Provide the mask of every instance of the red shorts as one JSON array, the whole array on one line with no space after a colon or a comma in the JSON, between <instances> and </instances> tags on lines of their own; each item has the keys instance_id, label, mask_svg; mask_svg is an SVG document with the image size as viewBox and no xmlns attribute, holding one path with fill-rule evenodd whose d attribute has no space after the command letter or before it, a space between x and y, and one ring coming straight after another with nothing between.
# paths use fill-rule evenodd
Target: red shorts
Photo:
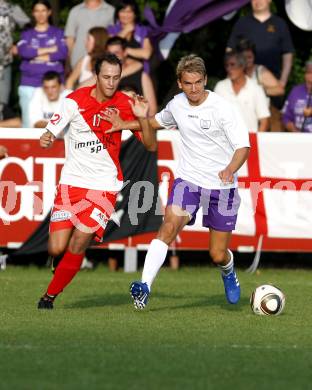
<instances>
[{"instance_id":1,"label":"red shorts","mask_svg":"<svg viewBox=\"0 0 312 390\"><path fill-rule=\"evenodd\" d=\"M51 213L50 224L49 230L52 232L58 230L76 228L85 233L95 233L95 240L101 242L105 228L114 210L114 209L118 192L110 192L98 190L93 190L81 188L63 184L61 184L57 187L57 191L54 202L54 206Z\"/></svg>"}]
</instances>

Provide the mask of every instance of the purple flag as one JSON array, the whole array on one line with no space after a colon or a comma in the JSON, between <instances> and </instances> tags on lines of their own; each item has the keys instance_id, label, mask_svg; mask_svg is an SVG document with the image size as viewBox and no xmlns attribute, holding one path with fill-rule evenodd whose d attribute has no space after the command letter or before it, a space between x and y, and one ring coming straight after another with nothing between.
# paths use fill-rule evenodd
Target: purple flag
<instances>
[{"instance_id":1,"label":"purple flag","mask_svg":"<svg viewBox=\"0 0 312 390\"><path fill-rule=\"evenodd\" d=\"M149 24L150 32L150 37L154 40L161 40L167 33L174 32L180 32L187 33L203 26L212 21L216 20L224 15L236 10L250 2L250 0L177 0L164 20L163 25L159 26L156 21L153 12L150 7L147 6L144 11L144 15Z\"/></svg>"}]
</instances>

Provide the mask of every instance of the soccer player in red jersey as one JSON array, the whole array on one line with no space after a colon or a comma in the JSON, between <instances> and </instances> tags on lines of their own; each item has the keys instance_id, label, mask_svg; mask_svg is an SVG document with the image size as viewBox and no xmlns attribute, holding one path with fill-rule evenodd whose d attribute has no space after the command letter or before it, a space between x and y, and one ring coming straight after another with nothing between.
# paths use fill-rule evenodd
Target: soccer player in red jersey
<instances>
[{"instance_id":1,"label":"soccer player in red jersey","mask_svg":"<svg viewBox=\"0 0 312 390\"><path fill-rule=\"evenodd\" d=\"M70 94L65 98L59 110L55 113L46 127L46 132L40 137L40 145L45 148L49 147L60 132L65 129L64 135L66 156L50 219L50 231L48 245L49 254L54 257L62 257L56 268L54 276L45 293L38 303L38 309L52 309L54 300L58 294L62 292L79 270L86 250L90 242L93 238L99 242L102 238L106 225L114 209L117 193L122 189L123 179L119 159L119 153L121 146L121 132L105 133L113 126L106 119L106 112L117 112L123 120L128 121L138 118L142 132L134 131L135 136L142 141L147 150L155 151L157 147L155 132L151 129L147 118L148 104L143 98L137 97L133 101L128 96L117 90L121 76L121 62L114 54L106 54L95 63L96 83L93 87L81 88Z\"/></svg>"}]
</instances>

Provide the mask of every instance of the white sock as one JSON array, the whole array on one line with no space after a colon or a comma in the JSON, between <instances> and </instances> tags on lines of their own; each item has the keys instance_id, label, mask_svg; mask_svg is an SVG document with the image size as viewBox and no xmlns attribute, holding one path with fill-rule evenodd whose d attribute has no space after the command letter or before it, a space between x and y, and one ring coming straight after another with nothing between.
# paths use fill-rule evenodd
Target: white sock
<instances>
[{"instance_id":1,"label":"white sock","mask_svg":"<svg viewBox=\"0 0 312 390\"><path fill-rule=\"evenodd\" d=\"M149 290L151 290L151 286L159 270L163 264L165 260L167 253L168 249L168 245L162 241L158 239L154 239L151 243L147 252L144 265L142 276L142 282L147 283Z\"/></svg>"},{"instance_id":2,"label":"white sock","mask_svg":"<svg viewBox=\"0 0 312 390\"><path fill-rule=\"evenodd\" d=\"M233 254L231 250L228 249L229 255L230 255L230 259L228 263L225 265L219 265L221 271L223 275L227 275L234 271L234 267Z\"/></svg>"}]
</instances>

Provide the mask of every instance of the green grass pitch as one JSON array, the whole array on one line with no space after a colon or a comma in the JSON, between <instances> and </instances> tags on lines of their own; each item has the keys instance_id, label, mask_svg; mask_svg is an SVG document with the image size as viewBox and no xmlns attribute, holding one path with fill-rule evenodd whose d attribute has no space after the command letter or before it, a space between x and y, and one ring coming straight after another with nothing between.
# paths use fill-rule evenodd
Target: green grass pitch
<instances>
[{"instance_id":1,"label":"green grass pitch","mask_svg":"<svg viewBox=\"0 0 312 390\"><path fill-rule=\"evenodd\" d=\"M141 312L135 311L131 303L128 288L131 281L138 278L140 274L111 273L101 266L94 271L82 271L57 300L53 311L40 311L36 309L37 300L46 287L51 275L47 269L11 267L0 273L0 389L27 389L31 390L68 389L195 389L249 389L310 389L312 385L312 270L262 270L257 276L238 271L242 289L242 300L237 306L230 306L225 301L221 279L218 270L208 267L182 268L179 272L163 268L155 284L148 308ZM264 283L272 283L280 287L286 294L286 304L284 313L277 317L262 317L252 314L249 304L250 293L257 286Z\"/></svg>"}]
</instances>

